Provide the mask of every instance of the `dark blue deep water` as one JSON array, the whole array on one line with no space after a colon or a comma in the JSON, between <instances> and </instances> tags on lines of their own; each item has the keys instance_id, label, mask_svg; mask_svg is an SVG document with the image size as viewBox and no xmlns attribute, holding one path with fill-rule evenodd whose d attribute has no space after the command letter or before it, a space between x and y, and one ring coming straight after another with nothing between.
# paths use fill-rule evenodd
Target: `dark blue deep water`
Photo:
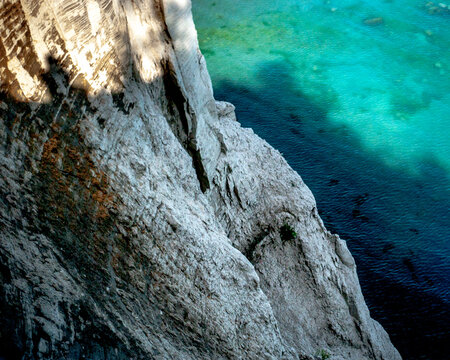
<instances>
[{"instance_id":1,"label":"dark blue deep water","mask_svg":"<svg viewBox=\"0 0 450 360\"><path fill-rule=\"evenodd\" d=\"M361 285L372 316L382 324L405 359L450 359L450 6L444 3L416 0L277 0L191 0L201 48L207 61L217 99L232 102L236 107L238 119L244 127L249 127L283 153L290 165L299 173L315 195L321 215L329 229L345 239L357 263Z\"/></svg>"}]
</instances>

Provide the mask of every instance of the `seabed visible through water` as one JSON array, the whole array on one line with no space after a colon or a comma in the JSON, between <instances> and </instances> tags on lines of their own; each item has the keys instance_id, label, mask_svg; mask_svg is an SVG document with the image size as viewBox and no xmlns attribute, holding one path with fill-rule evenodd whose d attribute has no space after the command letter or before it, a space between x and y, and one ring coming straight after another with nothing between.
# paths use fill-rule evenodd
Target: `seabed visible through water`
<instances>
[{"instance_id":1,"label":"seabed visible through water","mask_svg":"<svg viewBox=\"0 0 450 360\"><path fill-rule=\"evenodd\" d=\"M450 6L444 3L416 0L323 0L247 0L238 2L229 0L191 0L201 49L206 58L217 99L232 102L236 107L238 119L244 127L249 127L281 152L314 193L322 216L328 228L346 240L355 258L364 295L374 318L380 321L405 359L445 359L450 340Z\"/></svg>"}]
</instances>

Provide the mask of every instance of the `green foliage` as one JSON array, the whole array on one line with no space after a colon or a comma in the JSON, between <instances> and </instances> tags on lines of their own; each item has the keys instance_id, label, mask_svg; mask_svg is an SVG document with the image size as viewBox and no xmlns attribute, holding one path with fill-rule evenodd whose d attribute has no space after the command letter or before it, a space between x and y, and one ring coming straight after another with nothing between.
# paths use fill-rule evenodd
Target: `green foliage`
<instances>
[{"instance_id":1,"label":"green foliage","mask_svg":"<svg viewBox=\"0 0 450 360\"><path fill-rule=\"evenodd\" d=\"M294 231L293 227L286 223L280 227L280 236L283 241L289 241L293 240L297 237L297 233Z\"/></svg>"},{"instance_id":2,"label":"green foliage","mask_svg":"<svg viewBox=\"0 0 450 360\"><path fill-rule=\"evenodd\" d=\"M330 358L331 355L325 350L323 349L321 349L317 351L316 355L320 357L322 360L326 360Z\"/></svg>"}]
</instances>

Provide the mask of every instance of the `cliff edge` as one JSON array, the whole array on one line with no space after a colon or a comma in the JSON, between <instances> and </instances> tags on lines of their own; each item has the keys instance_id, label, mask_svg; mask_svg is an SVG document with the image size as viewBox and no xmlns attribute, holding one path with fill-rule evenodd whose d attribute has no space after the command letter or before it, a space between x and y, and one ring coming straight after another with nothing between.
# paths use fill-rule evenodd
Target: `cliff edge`
<instances>
[{"instance_id":1,"label":"cliff edge","mask_svg":"<svg viewBox=\"0 0 450 360\"><path fill-rule=\"evenodd\" d=\"M236 121L232 104L215 101L204 59L199 50L189 0L0 0L0 359L311 359L320 354L335 359L401 359L384 330L371 318L361 292L353 259L344 241L327 231L318 214L313 195L279 153Z\"/></svg>"}]
</instances>

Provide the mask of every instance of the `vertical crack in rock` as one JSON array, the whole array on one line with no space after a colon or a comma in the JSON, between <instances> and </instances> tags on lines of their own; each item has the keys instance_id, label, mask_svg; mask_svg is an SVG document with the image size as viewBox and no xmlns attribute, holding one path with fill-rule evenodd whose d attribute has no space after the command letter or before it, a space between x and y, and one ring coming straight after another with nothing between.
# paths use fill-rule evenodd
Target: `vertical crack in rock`
<instances>
[{"instance_id":1,"label":"vertical crack in rock","mask_svg":"<svg viewBox=\"0 0 450 360\"><path fill-rule=\"evenodd\" d=\"M195 138L197 122L196 116L186 97L184 95L182 89L178 83L173 64L168 60L162 64L164 73L163 78L165 89L165 96L168 102L168 112L169 123L174 133L191 157L196 174L202 191L204 192L210 187L210 183L202 161L202 157L197 145L196 136Z\"/></svg>"}]
</instances>

